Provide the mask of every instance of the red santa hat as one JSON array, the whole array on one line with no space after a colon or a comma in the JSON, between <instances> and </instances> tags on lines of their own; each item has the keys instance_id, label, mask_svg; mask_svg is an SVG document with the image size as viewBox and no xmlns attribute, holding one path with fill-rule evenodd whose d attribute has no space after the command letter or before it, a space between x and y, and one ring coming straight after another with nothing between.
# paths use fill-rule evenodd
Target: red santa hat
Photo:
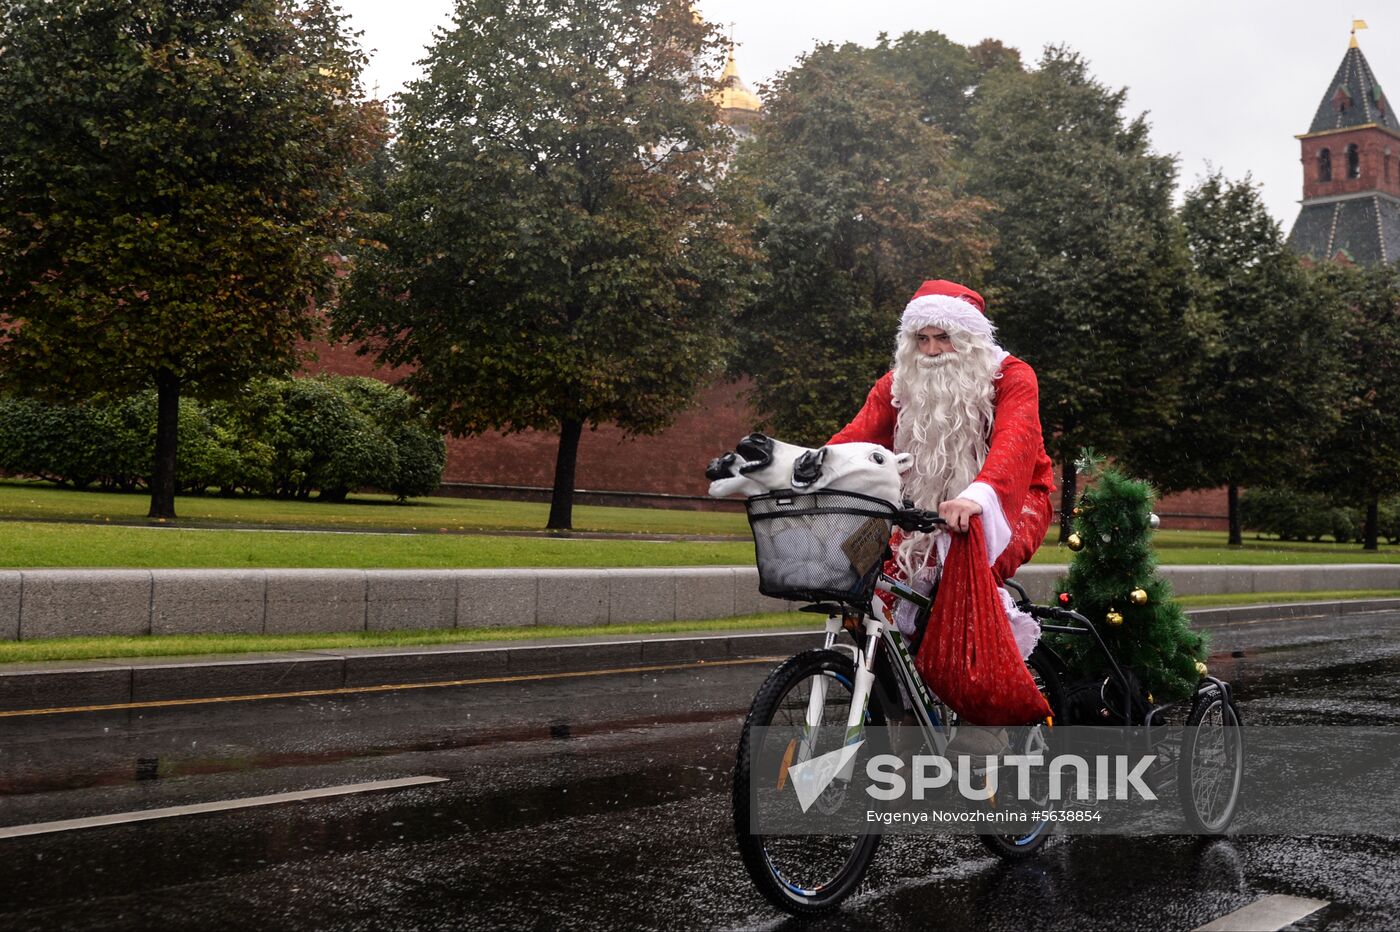
<instances>
[{"instance_id":1,"label":"red santa hat","mask_svg":"<svg viewBox=\"0 0 1400 932\"><path fill-rule=\"evenodd\" d=\"M913 333L926 327L935 326L946 330L954 328L990 337L996 329L985 315L985 302L981 295L961 284L945 280L930 280L923 283L906 306L901 319L901 332Z\"/></svg>"}]
</instances>

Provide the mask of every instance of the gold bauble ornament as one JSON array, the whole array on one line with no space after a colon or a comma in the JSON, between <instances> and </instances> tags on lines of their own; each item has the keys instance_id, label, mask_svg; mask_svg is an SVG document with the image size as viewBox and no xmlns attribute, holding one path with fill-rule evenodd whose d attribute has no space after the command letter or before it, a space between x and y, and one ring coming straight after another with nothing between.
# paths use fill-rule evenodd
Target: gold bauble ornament
<instances>
[{"instance_id":1,"label":"gold bauble ornament","mask_svg":"<svg viewBox=\"0 0 1400 932\"><path fill-rule=\"evenodd\" d=\"M1072 514L1075 516L1079 516L1082 515L1083 511L1082 507L1076 505L1072 510Z\"/></svg>"},{"instance_id":2,"label":"gold bauble ornament","mask_svg":"<svg viewBox=\"0 0 1400 932\"><path fill-rule=\"evenodd\" d=\"M1118 612L1114 608L1110 607L1106 616L1106 620L1109 625L1114 627L1121 626L1124 620L1123 615Z\"/></svg>"},{"instance_id":3,"label":"gold bauble ornament","mask_svg":"<svg viewBox=\"0 0 1400 932\"><path fill-rule=\"evenodd\" d=\"M1132 604L1136 606L1146 605L1148 601L1148 594L1143 588L1136 588L1129 594L1129 599Z\"/></svg>"},{"instance_id":4,"label":"gold bauble ornament","mask_svg":"<svg viewBox=\"0 0 1400 932\"><path fill-rule=\"evenodd\" d=\"M1084 545L1083 540L1077 533L1071 533L1066 542L1068 547L1071 551L1078 552L1082 550Z\"/></svg>"},{"instance_id":5,"label":"gold bauble ornament","mask_svg":"<svg viewBox=\"0 0 1400 932\"><path fill-rule=\"evenodd\" d=\"M1206 664L1200 661L1195 661L1195 668L1198 675L1203 677L1207 675L1208 671L1208 668Z\"/></svg>"}]
</instances>

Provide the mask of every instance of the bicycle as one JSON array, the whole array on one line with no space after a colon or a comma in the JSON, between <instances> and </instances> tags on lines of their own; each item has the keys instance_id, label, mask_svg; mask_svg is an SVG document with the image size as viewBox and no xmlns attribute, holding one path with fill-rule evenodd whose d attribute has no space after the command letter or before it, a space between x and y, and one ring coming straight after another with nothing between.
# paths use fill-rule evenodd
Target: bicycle
<instances>
[{"instance_id":1,"label":"bicycle","mask_svg":"<svg viewBox=\"0 0 1400 932\"><path fill-rule=\"evenodd\" d=\"M751 792L754 782L753 729L781 725L794 730L777 773L779 791L793 767L855 743L867 727L884 725L910 710L924 746L943 756L958 727L957 716L922 682L903 632L874 614L871 601L877 588L917 607L919 628L926 622L933 600L882 572L892 528L928 533L944 523L936 514L854 493L829 490L814 493L776 492L750 498L747 506L755 541L762 593L809 603L801 610L827 614L824 646L792 656L771 673L759 689L743 725L732 786L734 826L743 863L762 895L777 907L798 916L822 914L835 908L857 888L879 845L881 834L867 830L848 835L761 835L751 831ZM1017 753L1034 754L1048 747L1046 730L1054 720L1073 721L1062 680L1065 666L1047 645L1037 645L1026 664L1052 711L1052 720L1015 729L1006 742ZM1224 804L1206 792L1193 798L1187 819L1200 831L1223 831L1233 817L1242 766L1239 757ZM1024 834L979 834L983 846L1005 860L1020 860L1037 855L1050 836L1052 821L1042 820ZM1033 605L1022 587L1009 580L1020 607L1038 620L1043 628L1101 638L1090 620L1068 609ZM1211 678L1199 692L1190 718L1212 717L1237 735L1239 719L1227 685ZM849 780L833 779L814 804L821 812L839 808ZM1194 747L1181 760L1205 760L1240 749L1238 742ZM1126 702L1132 703L1132 682L1109 656ZM1186 767L1183 782L1188 788L1203 785L1194 764ZM1054 806L1047 793L1033 800L1040 807ZM836 643L843 630L851 636L852 644ZM1148 710L1148 724L1164 707ZM1124 721L1139 720L1128 708Z\"/></svg>"}]
</instances>

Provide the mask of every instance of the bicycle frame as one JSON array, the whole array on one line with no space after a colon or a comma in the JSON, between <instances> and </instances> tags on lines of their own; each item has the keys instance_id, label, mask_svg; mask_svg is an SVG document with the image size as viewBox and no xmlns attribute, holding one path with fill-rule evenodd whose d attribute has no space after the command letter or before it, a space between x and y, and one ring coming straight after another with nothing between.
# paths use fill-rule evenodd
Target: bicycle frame
<instances>
[{"instance_id":1,"label":"bicycle frame","mask_svg":"<svg viewBox=\"0 0 1400 932\"><path fill-rule=\"evenodd\" d=\"M901 690L910 699L925 744L942 755L951 737L952 713L928 688L917 672L903 635L895 626L867 612L854 616L829 614L826 625L825 649L850 649L855 669L850 709L843 744L850 745L863 740L870 696L876 679L875 668L883 644ZM809 760L816 746L826 695L827 681L821 678L815 682L810 696L797 761ZM921 612L927 612L931 604L929 599L888 575L881 574L876 587L918 606ZM863 640L857 637L855 645L837 645L836 639L844 628L847 616L862 618ZM837 776L847 781L852 764Z\"/></svg>"}]
</instances>

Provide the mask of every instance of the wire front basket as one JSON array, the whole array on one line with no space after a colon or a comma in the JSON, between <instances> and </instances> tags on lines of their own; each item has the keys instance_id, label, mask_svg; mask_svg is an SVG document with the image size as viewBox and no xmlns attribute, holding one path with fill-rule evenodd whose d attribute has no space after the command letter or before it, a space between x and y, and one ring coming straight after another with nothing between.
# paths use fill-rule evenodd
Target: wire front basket
<instances>
[{"instance_id":1,"label":"wire front basket","mask_svg":"<svg viewBox=\"0 0 1400 932\"><path fill-rule=\"evenodd\" d=\"M861 494L829 490L806 494L786 490L748 498L746 505L755 543L761 593L771 597L810 602L835 601L860 605L868 601L883 564L897 510L889 502Z\"/></svg>"}]
</instances>

